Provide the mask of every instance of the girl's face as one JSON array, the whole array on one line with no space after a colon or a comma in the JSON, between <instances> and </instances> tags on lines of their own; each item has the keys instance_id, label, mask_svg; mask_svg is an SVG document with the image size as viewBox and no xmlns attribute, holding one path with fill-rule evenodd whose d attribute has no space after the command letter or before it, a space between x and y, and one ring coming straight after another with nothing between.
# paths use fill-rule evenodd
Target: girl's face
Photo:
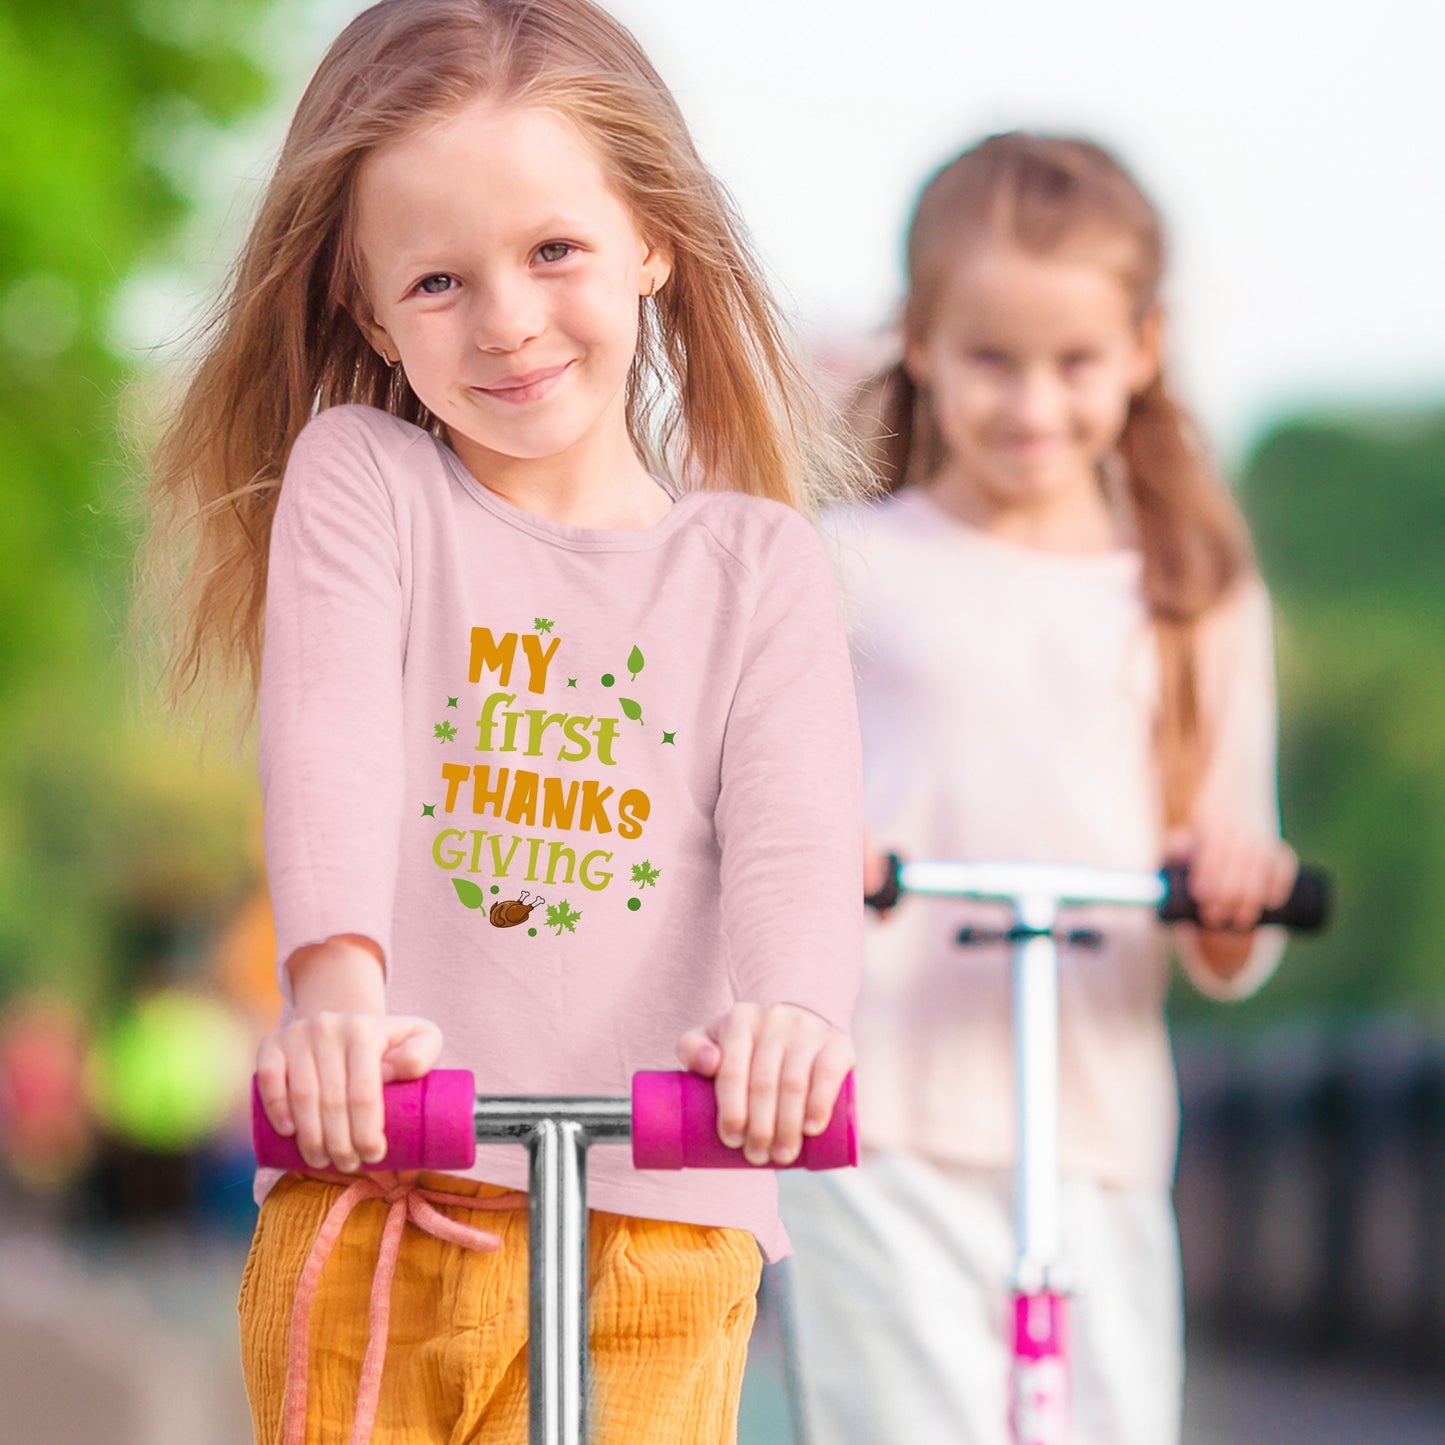
<instances>
[{"instance_id":1,"label":"girl's face","mask_svg":"<svg viewBox=\"0 0 1445 1445\"><path fill-rule=\"evenodd\" d=\"M382 354L400 357L410 386L430 411L444 422L460 458L478 475L501 461L594 455L593 444L614 448L625 433L625 383L637 344L639 297L668 278L668 260L639 236L626 207L609 186L596 156L575 129L550 111L477 101L445 119L369 154L358 173L355 214L364 285L375 318L367 337Z\"/></svg>"},{"instance_id":2,"label":"girl's face","mask_svg":"<svg viewBox=\"0 0 1445 1445\"><path fill-rule=\"evenodd\" d=\"M1132 395L1146 387L1158 370L1158 322L1155 316L1138 325L1129 292L1116 274L1098 261L1036 256L1017 248L1000 246L968 254L950 271L926 331L908 344L907 365L916 382L930 391L938 424L949 454L948 473L991 509L1030 508L1096 487L1098 465L1122 434Z\"/></svg>"}]
</instances>

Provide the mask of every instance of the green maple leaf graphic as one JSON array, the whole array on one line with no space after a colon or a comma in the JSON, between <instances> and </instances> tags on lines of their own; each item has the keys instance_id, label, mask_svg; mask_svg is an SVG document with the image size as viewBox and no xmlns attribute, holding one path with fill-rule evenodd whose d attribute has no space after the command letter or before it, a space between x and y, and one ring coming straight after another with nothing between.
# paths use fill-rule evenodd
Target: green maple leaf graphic
<instances>
[{"instance_id":1,"label":"green maple leaf graphic","mask_svg":"<svg viewBox=\"0 0 1445 1445\"><path fill-rule=\"evenodd\" d=\"M450 742L457 734L457 728L444 722L436 725L434 729L434 736L443 742Z\"/></svg>"},{"instance_id":2,"label":"green maple leaf graphic","mask_svg":"<svg viewBox=\"0 0 1445 1445\"><path fill-rule=\"evenodd\" d=\"M652 866L649 861L645 860L631 867L632 880L638 884L640 888L655 886L655 881L660 875L660 870Z\"/></svg>"},{"instance_id":3,"label":"green maple leaf graphic","mask_svg":"<svg viewBox=\"0 0 1445 1445\"><path fill-rule=\"evenodd\" d=\"M633 681L644 666L644 658L639 648L634 644L627 660L627 665Z\"/></svg>"},{"instance_id":4,"label":"green maple leaf graphic","mask_svg":"<svg viewBox=\"0 0 1445 1445\"><path fill-rule=\"evenodd\" d=\"M575 925L582 916L580 912L572 910L568 902L564 900L557 905L548 905L546 909L546 926L556 928L559 938L564 929L570 933L575 933Z\"/></svg>"},{"instance_id":5,"label":"green maple leaf graphic","mask_svg":"<svg viewBox=\"0 0 1445 1445\"><path fill-rule=\"evenodd\" d=\"M534 628L540 633L550 633L554 625L554 620L539 617L534 617Z\"/></svg>"}]
</instances>

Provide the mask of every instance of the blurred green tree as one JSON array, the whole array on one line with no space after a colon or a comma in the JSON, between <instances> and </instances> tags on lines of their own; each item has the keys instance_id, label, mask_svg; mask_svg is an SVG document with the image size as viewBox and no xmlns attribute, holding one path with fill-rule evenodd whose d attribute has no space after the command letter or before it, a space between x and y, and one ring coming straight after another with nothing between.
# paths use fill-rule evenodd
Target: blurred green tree
<instances>
[{"instance_id":1,"label":"blurred green tree","mask_svg":"<svg viewBox=\"0 0 1445 1445\"><path fill-rule=\"evenodd\" d=\"M1261 438L1245 469L1241 492L1277 609L1281 692L1281 799L1285 825L1301 854L1328 865L1336 875L1340 900L1333 928L1321 941L1295 943L1280 974L1245 1012L1252 1020L1305 1010L1332 1015L1397 1008L1440 1010L1445 1001L1445 945L1438 902L1445 893L1445 491L1445 410L1410 413L1308 416L1282 421ZM1179 994L1175 1002L1191 1016L1199 1007Z\"/></svg>"},{"instance_id":2,"label":"blurred green tree","mask_svg":"<svg viewBox=\"0 0 1445 1445\"><path fill-rule=\"evenodd\" d=\"M21 982L47 979L86 999L104 996L137 931L125 921L163 907L183 915L234 884L247 852L235 840L246 792L226 773L208 773L125 713L121 651L135 537L119 499L129 478L119 418L124 389L136 363L111 339L111 316L120 285L139 263L158 258L193 203L186 190L186 145L258 106L268 92L258 29L276 0L6 0L0 19L0 429L4 508L0 523L0 995Z\"/></svg>"}]
</instances>

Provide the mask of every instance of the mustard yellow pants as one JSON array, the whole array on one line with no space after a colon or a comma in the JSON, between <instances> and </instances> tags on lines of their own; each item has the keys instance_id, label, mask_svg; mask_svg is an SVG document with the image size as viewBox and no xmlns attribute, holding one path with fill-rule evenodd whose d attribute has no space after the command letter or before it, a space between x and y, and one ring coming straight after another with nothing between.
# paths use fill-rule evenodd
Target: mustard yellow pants
<instances>
[{"instance_id":1,"label":"mustard yellow pants","mask_svg":"<svg viewBox=\"0 0 1445 1445\"><path fill-rule=\"evenodd\" d=\"M592 1212L589 1231L590 1331L592 1362L591 1428L595 1445L732 1445L761 1263L756 1241L746 1232ZM528 1242L525 1207L482 1213L442 1205L441 1214L501 1236L501 1250L482 1254L407 1225L400 1239L372 1441L377 1445L527 1445ZM257 1445L281 1445L293 1304L305 1262L323 1222L345 1185L289 1174L276 1185L263 1203L240 1290L242 1356ZM369 1303L388 1204L363 1198L347 1219L319 1276L310 1319L304 1416L306 1445L345 1445L350 1436L368 1335ZM502 1193L491 1185L424 1173L419 1185L469 1197Z\"/></svg>"}]
</instances>

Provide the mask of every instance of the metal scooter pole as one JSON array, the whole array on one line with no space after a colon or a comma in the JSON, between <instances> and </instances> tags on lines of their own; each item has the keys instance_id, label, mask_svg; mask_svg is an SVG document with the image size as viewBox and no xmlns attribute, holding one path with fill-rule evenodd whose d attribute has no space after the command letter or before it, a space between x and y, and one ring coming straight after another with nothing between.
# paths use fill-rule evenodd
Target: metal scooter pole
<instances>
[{"instance_id":1,"label":"metal scooter pole","mask_svg":"<svg viewBox=\"0 0 1445 1445\"><path fill-rule=\"evenodd\" d=\"M1018 928L1013 951L1013 1002L1019 1145L1015 1184L1016 1289L1031 1294L1050 1288L1057 1274L1060 1249L1058 1003L1057 947L1053 932L1058 910L1053 899L1037 897L1017 900Z\"/></svg>"},{"instance_id":2,"label":"metal scooter pole","mask_svg":"<svg viewBox=\"0 0 1445 1445\"><path fill-rule=\"evenodd\" d=\"M529 1156L529 1333L530 1445L587 1445L590 1360L588 1345L588 1287L586 1171L588 1147L595 1142L627 1143L632 1134L630 1098L478 1098L473 1112L477 1143L524 1143Z\"/></svg>"},{"instance_id":3,"label":"metal scooter pole","mask_svg":"<svg viewBox=\"0 0 1445 1445\"><path fill-rule=\"evenodd\" d=\"M1059 1157L1058 948L1054 931L1059 907L1054 897L1036 895L1016 898L1013 961L1013 1000L1019 1147L1015 1175L1015 1231L1016 1247L1011 1428L1017 1445L1065 1445L1069 1415L1063 1287L1060 1277L1061 1225Z\"/></svg>"}]
</instances>

